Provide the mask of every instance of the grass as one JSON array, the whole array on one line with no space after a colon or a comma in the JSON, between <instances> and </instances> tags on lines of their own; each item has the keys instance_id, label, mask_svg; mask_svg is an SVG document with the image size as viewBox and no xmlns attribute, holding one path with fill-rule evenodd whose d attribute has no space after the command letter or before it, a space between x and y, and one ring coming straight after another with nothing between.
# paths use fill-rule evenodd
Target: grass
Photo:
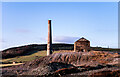
<instances>
[{"instance_id":1,"label":"grass","mask_svg":"<svg viewBox=\"0 0 120 77\"><path fill-rule=\"evenodd\" d=\"M4 59L0 60L0 62L6 63L8 64L0 64L0 66L3 66L1 67L6 66L11 66L15 64L9 64L13 62L19 63L23 62L22 63L29 61L33 61L32 60L39 58L43 56L46 56L47 55L47 51L38 51L38 52L28 55L23 56L19 56L12 58ZM55 51L54 50L53 54L56 53L60 53L61 51ZM61 52L69 52L67 51L63 51ZM15 65L17 65L16 63Z\"/></svg>"},{"instance_id":2,"label":"grass","mask_svg":"<svg viewBox=\"0 0 120 77\"><path fill-rule=\"evenodd\" d=\"M47 56L47 51L39 51L30 55L25 55L25 56L18 56L18 57L14 57L14 58L2 59L2 60L0 60L0 62L5 62L6 64L7 62L13 62L14 61L14 62L26 62L26 61L32 61L32 60L42 57L42 56ZM54 53L60 53L61 51L55 51L53 52L53 55ZM64 52L68 52L68 51L64 51ZM62 51L63 52L63 51Z\"/></svg>"},{"instance_id":3,"label":"grass","mask_svg":"<svg viewBox=\"0 0 120 77\"><path fill-rule=\"evenodd\" d=\"M16 65L23 64L24 62L31 61L35 59L39 58L43 56L46 56L47 52L45 51L39 51L30 55L20 56L19 56L12 58L4 59L0 60L0 62L7 63L9 64L0 64L0 67L3 67ZM8 63L13 63L11 62L17 62L14 64L10 64ZM22 62L23 63L21 63L21 62Z\"/></svg>"},{"instance_id":4,"label":"grass","mask_svg":"<svg viewBox=\"0 0 120 77\"><path fill-rule=\"evenodd\" d=\"M46 56L46 51L39 51L30 55L20 56L12 58L4 59L0 60L0 62L4 62L5 63L10 62L14 62L12 61L17 62L24 62L33 60L42 56Z\"/></svg>"},{"instance_id":5,"label":"grass","mask_svg":"<svg viewBox=\"0 0 120 77\"><path fill-rule=\"evenodd\" d=\"M24 64L22 63L16 63L14 64L0 64L0 67L5 67L17 65Z\"/></svg>"}]
</instances>

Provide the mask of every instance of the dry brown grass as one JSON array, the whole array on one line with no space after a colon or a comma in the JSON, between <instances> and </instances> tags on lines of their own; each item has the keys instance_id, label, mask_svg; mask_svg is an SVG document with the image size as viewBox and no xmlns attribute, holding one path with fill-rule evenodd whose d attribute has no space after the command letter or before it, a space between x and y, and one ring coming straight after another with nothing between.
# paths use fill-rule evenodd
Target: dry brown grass
<instances>
[{"instance_id":1,"label":"dry brown grass","mask_svg":"<svg viewBox=\"0 0 120 77\"><path fill-rule=\"evenodd\" d=\"M14 64L0 64L0 67L4 67L17 65L24 64L22 63L16 63Z\"/></svg>"}]
</instances>

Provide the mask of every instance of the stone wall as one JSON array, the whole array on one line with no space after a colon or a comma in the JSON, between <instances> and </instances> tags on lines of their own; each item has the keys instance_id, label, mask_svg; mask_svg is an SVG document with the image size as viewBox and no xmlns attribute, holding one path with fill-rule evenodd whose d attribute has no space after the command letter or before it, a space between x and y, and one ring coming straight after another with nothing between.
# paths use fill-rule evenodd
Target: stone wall
<instances>
[{"instance_id":1,"label":"stone wall","mask_svg":"<svg viewBox=\"0 0 120 77\"><path fill-rule=\"evenodd\" d=\"M74 52L88 52L90 49L90 41L76 41L74 44Z\"/></svg>"}]
</instances>

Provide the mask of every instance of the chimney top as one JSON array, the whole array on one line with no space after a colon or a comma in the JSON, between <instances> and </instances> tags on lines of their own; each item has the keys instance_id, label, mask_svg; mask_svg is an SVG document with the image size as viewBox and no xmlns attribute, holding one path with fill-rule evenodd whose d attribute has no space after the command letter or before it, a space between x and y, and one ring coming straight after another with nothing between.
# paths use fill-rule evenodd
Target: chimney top
<instances>
[{"instance_id":1,"label":"chimney top","mask_svg":"<svg viewBox=\"0 0 120 77\"><path fill-rule=\"evenodd\" d=\"M51 20L48 20L48 24L51 24Z\"/></svg>"}]
</instances>

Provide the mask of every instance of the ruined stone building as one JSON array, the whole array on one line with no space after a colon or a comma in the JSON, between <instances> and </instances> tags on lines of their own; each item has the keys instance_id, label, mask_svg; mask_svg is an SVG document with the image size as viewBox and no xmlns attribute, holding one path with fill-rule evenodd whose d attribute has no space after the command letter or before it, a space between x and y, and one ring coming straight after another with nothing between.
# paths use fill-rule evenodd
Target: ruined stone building
<instances>
[{"instance_id":1,"label":"ruined stone building","mask_svg":"<svg viewBox=\"0 0 120 77\"><path fill-rule=\"evenodd\" d=\"M74 52L88 52L90 49L90 41L86 39L83 37L81 38L74 43Z\"/></svg>"}]
</instances>

